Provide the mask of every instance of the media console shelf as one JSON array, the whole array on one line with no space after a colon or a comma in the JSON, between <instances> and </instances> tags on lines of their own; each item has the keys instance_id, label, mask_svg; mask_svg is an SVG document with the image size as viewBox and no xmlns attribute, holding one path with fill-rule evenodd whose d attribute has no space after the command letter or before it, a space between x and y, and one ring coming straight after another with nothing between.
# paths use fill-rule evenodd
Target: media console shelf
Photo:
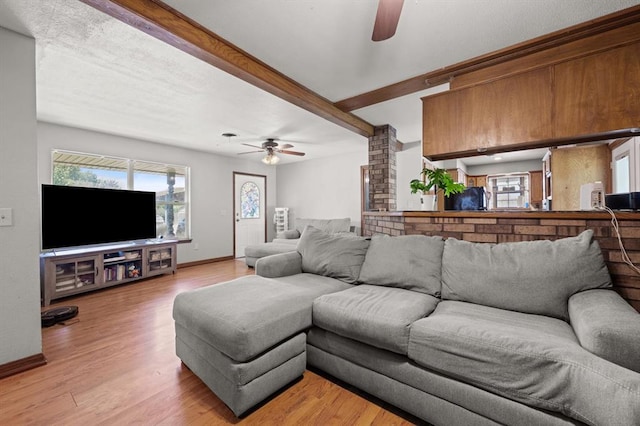
<instances>
[{"instance_id":1,"label":"media console shelf","mask_svg":"<svg viewBox=\"0 0 640 426\"><path fill-rule=\"evenodd\" d=\"M43 306L48 306L52 300L142 279L162 274L174 273L176 269L176 257L177 241L163 241L159 242L132 243L80 249L59 250L40 254L41 288L41 298Z\"/></svg>"}]
</instances>

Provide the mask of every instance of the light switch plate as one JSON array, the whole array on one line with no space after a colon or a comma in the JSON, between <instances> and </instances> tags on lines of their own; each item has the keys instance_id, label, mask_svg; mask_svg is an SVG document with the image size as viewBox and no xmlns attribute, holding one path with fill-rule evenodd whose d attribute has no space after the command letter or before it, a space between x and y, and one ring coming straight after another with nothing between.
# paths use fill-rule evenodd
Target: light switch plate
<instances>
[{"instance_id":1,"label":"light switch plate","mask_svg":"<svg viewBox=\"0 0 640 426\"><path fill-rule=\"evenodd\" d=\"M11 226L13 225L12 218L12 209L10 208L0 208L0 226Z\"/></svg>"}]
</instances>

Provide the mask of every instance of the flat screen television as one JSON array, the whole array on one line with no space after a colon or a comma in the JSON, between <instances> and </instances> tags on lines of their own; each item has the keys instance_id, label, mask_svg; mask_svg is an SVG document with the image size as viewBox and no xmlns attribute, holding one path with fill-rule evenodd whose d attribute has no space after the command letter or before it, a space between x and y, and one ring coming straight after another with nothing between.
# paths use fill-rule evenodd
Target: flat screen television
<instances>
[{"instance_id":1,"label":"flat screen television","mask_svg":"<svg viewBox=\"0 0 640 426\"><path fill-rule=\"evenodd\" d=\"M154 192L65 186L43 184L41 189L42 237L42 250L150 239L156 237L156 209Z\"/></svg>"}]
</instances>

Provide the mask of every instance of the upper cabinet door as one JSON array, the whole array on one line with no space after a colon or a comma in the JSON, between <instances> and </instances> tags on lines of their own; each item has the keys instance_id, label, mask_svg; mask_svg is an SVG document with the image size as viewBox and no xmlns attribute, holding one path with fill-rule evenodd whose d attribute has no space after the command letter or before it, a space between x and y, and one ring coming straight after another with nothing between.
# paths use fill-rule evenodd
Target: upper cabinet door
<instances>
[{"instance_id":1,"label":"upper cabinet door","mask_svg":"<svg viewBox=\"0 0 640 426\"><path fill-rule=\"evenodd\" d=\"M553 133L552 118L552 70L549 66L539 69L522 73L470 87L443 93L423 98L423 155L431 159L454 158L458 156L473 155L493 147L519 147L529 142L550 139Z\"/></svg>"},{"instance_id":2,"label":"upper cabinet door","mask_svg":"<svg viewBox=\"0 0 640 426\"><path fill-rule=\"evenodd\" d=\"M423 156L428 157L435 154L444 154L464 150L461 146L463 139L464 133L461 128L459 121L458 103L459 92L455 91L451 91L422 98L423 104Z\"/></svg>"},{"instance_id":3,"label":"upper cabinet door","mask_svg":"<svg viewBox=\"0 0 640 426\"><path fill-rule=\"evenodd\" d=\"M621 129L640 127L640 41L632 44L555 65L555 94L554 105L556 113L555 128L555 137L559 138L597 133Z\"/></svg>"},{"instance_id":4,"label":"upper cabinet door","mask_svg":"<svg viewBox=\"0 0 640 426\"><path fill-rule=\"evenodd\" d=\"M474 149L483 148L516 146L529 142L552 138L552 71L548 66L540 69L522 73L465 89L459 106L461 126L468 146Z\"/></svg>"}]
</instances>

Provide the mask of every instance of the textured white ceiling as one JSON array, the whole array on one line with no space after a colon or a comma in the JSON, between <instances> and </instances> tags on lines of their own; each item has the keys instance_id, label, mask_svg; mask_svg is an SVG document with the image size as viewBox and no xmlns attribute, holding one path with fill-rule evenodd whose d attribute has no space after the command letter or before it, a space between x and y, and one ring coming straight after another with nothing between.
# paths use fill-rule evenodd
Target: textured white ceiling
<instances>
[{"instance_id":1,"label":"textured white ceiling","mask_svg":"<svg viewBox=\"0 0 640 426\"><path fill-rule=\"evenodd\" d=\"M244 0L204 2L200 0L164 0L167 4L302 84L331 100L336 101L390 84L564 28L637 4L636 0L405 0L396 33L391 39L377 43L370 41L378 0Z\"/></svg>"},{"instance_id":2,"label":"textured white ceiling","mask_svg":"<svg viewBox=\"0 0 640 426\"><path fill-rule=\"evenodd\" d=\"M75 0L0 0L0 26L36 37L37 46L37 107L40 120L234 156L249 149L240 142L259 143L267 137L278 137L295 145L294 149L308 152L306 157L283 156L283 164L363 148L366 139L262 91ZM231 1L169 0L165 2L247 52L333 102L638 4L639 0L406 0L395 37L377 44L370 40L377 0L237 0ZM441 87L354 111L359 116L375 125L392 124L402 142L413 142L421 139L421 96L447 87ZM239 135L230 142L220 134L230 131ZM258 162L261 154L251 154Z\"/></svg>"}]
</instances>

